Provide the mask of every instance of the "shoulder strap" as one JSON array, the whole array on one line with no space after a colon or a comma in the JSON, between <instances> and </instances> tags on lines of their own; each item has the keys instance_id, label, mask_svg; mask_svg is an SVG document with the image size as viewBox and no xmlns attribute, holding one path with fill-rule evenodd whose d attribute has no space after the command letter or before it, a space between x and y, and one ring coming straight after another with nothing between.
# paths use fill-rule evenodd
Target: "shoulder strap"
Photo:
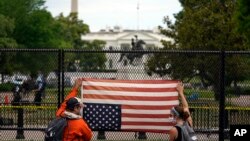
<instances>
[{"instance_id":1,"label":"shoulder strap","mask_svg":"<svg viewBox=\"0 0 250 141\"><path fill-rule=\"evenodd\" d=\"M184 126L185 125L177 125L179 124L175 125L181 129L181 131L182 141L189 141L189 134L187 130Z\"/></svg>"},{"instance_id":2,"label":"shoulder strap","mask_svg":"<svg viewBox=\"0 0 250 141\"><path fill-rule=\"evenodd\" d=\"M189 134L190 133L194 133L194 131L192 127L190 126L189 122L184 122L183 126L185 127Z\"/></svg>"},{"instance_id":3,"label":"shoulder strap","mask_svg":"<svg viewBox=\"0 0 250 141\"><path fill-rule=\"evenodd\" d=\"M178 125L175 126L178 132L178 135L176 139L174 140L177 141L182 141L183 137L182 130L180 126Z\"/></svg>"},{"instance_id":4,"label":"shoulder strap","mask_svg":"<svg viewBox=\"0 0 250 141\"><path fill-rule=\"evenodd\" d=\"M189 136L190 140L195 141L198 139L193 128L192 128L188 122L185 122L183 125L187 132Z\"/></svg>"}]
</instances>

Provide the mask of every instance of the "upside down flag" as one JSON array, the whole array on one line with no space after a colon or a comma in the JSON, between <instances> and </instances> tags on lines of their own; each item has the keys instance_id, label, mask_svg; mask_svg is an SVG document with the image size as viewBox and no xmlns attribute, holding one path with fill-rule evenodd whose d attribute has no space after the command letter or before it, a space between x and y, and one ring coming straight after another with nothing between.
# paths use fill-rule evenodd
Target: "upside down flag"
<instances>
[{"instance_id":1,"label":"upside down flag","mask_svg":"<svg viewBox=\"0 0 250 141\"><path fill-rule=\"evenodd\" d=\"M84 78L82 85L82 91L83 101L86 106L83 113L84 117L88 123L92 130L115 131L129 131L158 132L165 133L169 131L173 125L169 119L170 113L170 109L174 106L179 105L178 97L178 93L176 90L176 88L178 81L166 80L117 80L95 79L89 79Z\"/></svg>"}]
</instances>

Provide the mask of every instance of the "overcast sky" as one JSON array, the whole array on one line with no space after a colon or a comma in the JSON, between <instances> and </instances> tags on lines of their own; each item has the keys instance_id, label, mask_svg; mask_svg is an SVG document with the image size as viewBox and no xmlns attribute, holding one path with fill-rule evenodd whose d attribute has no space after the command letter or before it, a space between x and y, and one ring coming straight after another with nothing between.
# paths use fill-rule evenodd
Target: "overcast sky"
<instances>
[{"instance_id":1,"label":"overcast sky","mask_svg":"<svg viewBox=\"0 0 250 141\"><path fill-rule=\"evenodd\" d=\"M117 25L122 27L124 29L137 29L139 26L139 29L153 29L153 28L163 24L163 17L167 15L174 21L173 14L179 12L182 8L178 0L78 0L78 4L79 18L89 25L91 31L99 31L100 29L104 29L108 26L112 27ZM71 0L46 0L46 4L47 10L51 12L54 17L60 14L58 13L63 13L64 15L68 15L70 11L71 7ZM139 10L137 10L138 2L139 4Z\"/></svg>"}]
</instances>

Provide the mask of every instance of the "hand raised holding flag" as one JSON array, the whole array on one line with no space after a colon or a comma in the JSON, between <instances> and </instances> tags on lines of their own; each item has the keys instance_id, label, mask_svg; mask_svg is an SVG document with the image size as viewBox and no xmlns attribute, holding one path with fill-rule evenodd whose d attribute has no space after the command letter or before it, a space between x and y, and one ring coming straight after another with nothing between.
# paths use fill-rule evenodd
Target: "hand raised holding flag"
<instances>
[{"instance_id":1,"label":"hand raised holding flag","mask_svg":"<svg viewBox=\"0 0 250 141\"><path fill-rule=\"evenodd\" d=\"M188 103L184 94L184 86L182 82L179 82L177 85L176 89L178 92L181 102L181 104L184 110L185 113L186 111L189 115L189 118L186 120L189 122L190 126L193 126L193 123L189 109Z\"/></svg>"}]
</instances>

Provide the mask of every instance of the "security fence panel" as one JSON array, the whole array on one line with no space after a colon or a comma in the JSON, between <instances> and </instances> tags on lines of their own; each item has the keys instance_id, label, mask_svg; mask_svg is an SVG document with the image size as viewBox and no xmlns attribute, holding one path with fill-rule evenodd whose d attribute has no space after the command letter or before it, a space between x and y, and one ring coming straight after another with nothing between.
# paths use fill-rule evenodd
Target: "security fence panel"
<instances>
[{"instance_id":1,"label":"security fence panel","mask_svg":"<svg viewBox=\"0 0 250 141\"><path fill-rule=\"evenodd\" d=\"M150 58L148 62L147 69L149 73L157 74L163 79L180 80L184 84L185 88L184 92L190 108L191 114L193 121L194 128L198 136L199 140L218 140L219 122L219 112L220 78L220 54L217 52L188 52L182 51L184 52L176 52L156 53Z\"/></svg>"},{"instance_id":2,"label":"security fence panel","mask_svg":"<svg viewBox=\"0 0 250 141\"><path fill-rule=\"evenodd\" d=\"M64 82L65 88L73 85L75 79L80 77L101 79L124 80L181 80L185 86L185 94L189 104L193 120L194 120L194 128L197 132L198 136L200 140L218 140L219 126L219 122L220 78L219 80L220 72L220 54L217 52L194 52L150 51L119 51L111 50L107 51L66 51L64 55L64 71L65 76L64 81L71 81L69 86L68 82ZM168 140L168 134L136 132L111 132L99 131L94 138L96 139L118 140L117 137L121 140L135 139L162 140ZM70 57L74 56L75 55L77 59L70 60ZM66 97L69 89L63 93Z\"/></svg>"},{"instance_id":3,"label":"security fence panel","mask_svg":"<svg viewBox=\"0 0 250 141\"><path fill-rule=\"evenodd\" d=\"M0 120L1 140L13 140L17 139L34 140L44 140L44 130L50 121L55 118L55 112L72 88L77 78L87 78L117 80L178 80L182 82L184 86L184 93L188 102L195 131L199 140L229 140L230 125L250 124L248 118L250 116L249 107L249 78L250 65L249 52L196 51L132 50L132 51L125 46L120 50L115 50L111 48L108 50L47 50L43 49L37 50L20 49L16 50L0 49L0 62L1 66L0 71ZM145 132L98 131L94 131L92 140L143 140L158 141L169 140L169 134ZM80 98L80 91L78 95Z\"/></svg>"},{"instance_id":4,"label":"security fence panel","mask_svg":"<svg viewBox=\"0 0 250 141\"><path fill-rule=\"evenodd\" d=\"M58 80L56 80L57 75L56 77L50 75L58 70L58 50L0 50L0 60L1 64L0 73L1 71L0 80L0 103L1 107L0 108L1 140L5 140L24 139L28 137L35 139L40 138L35 131L31 132L30 130L43 130L47 125L50 120L55 117L55 113L58 103Z\"/></svg>"},{"instance_id":5,"label":"security fence panel","mask_svg":"<svg viewBox=\"0 0 250 141\"><path fill-rule=\"evenodd\" d=\"M230 137L229 133L230 125L249 125L250 123L249 119L250 113L250 81L250 76L249 78L250 72L250 55L246 52L237 52L231 51L226 54L225 59L226 63L225 64L226 75L225 80L225 98L226 96L225 103L225 118L224 116L225 124L225 129L227 132L226 137L228 138Z\"/></svg>"}]
</instances>

